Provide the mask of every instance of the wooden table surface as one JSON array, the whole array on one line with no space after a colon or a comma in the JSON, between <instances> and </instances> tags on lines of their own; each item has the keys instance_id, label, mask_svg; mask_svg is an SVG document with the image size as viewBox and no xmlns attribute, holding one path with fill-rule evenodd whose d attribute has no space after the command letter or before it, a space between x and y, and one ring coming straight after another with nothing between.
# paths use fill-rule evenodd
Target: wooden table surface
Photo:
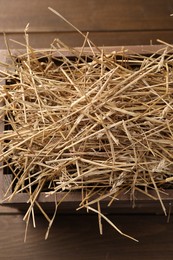
<instances>
[{"instance_id":1,"label":"wooden table surface","mask_svg":"<svg viewBox=\"0 0 173 260\"><path fill-rule=\"evenodd\" d=\"M8 38L17 40L24 43L24 29L29 22L30 42L32 46L41 48L49 46L53 39L58 38L73 46L82 46L83 39L75 30L47 9L50 7L54 8L78 28L84 32L90 32L90 37L96 44L101 46L116 45L132 45L156 43L157 38L172 43L173 35L173 19L170 15L173 11L173 0L167 0L107 0L109 1L101 0L45 0L43 1L39 0L29 1L17 0L13 1L9 0L0 0L0 49L5 48L5 44L3 38L4 31ZM9 46L16 48L22 47L11 42Z\"/></svg>"},{"instance_id":2,"label":"wooden table surface","mask_svg":"<svg viewBox=\"0 0 173 260\"><path fill-rule=\"evenodd\" d=\"M112 215L108 217L123 231L139 240L139 243L133 241L118 234L113 228L103 221L103 236L99 234L97 215L58 215L50 232L48 240L43 240L47 229L47 223L42 216L37 216L36 221L37 227L34 229L31 224L29 225L27 239L25 243L23 243L25 227L21 214L4 214L6 213L0 215L0 260L10 259L19 260L25 259L40 260L49 259L66 260L70 259L81 260L97 259L102 260L113 259L122 260L134 260L138 259L143 260L173 260L173 248L172 244L173 238L173 216L168 224L166 216L152 215Z\"/></svg>"},{"instance_id":3,"label":"wooden table surface","mask_svg":"<svg viewBox=\"0 0 173 260\"><path fill-rule=\"evenodd\" d=\"M9 39L13 39L24 43L24 29L29 22L30 24L29 29L30 41L31 45L36 48L48 47L54 38L59 38L66 43L75 46L81 46L83 40L79 34L48 10L48 6L54 8L81 30L84 32L90 31L90 37L97 45L104 46L149 44L151 43L155 44L157 39L173 43L173 19L170 15L173 11L173 0L104 0L43 0L26 1L20 0L11 1L9 0L0 0L0 49L6 49L3 37L4 31ZM123 231L139 239L139 243L129 240L119 235L108 224L104 222L103 230L104 232L102 236L99 235L97 216L93 215L58 215L51 230L48 240L44 240L47 224L45 220L42 216L37 216L37 228L33 229L31 223L28 230L27 243L23 242L24 236L25 224L22 219L23 215L17 211L2 207L0 207L0 259L25 260L53 259L62 260L74 259L77 260L101 259L134 260L138 259L143 260L173 260L173 217L170 218L170 224L167 223L167 218L161 215L111 215L110 218ZM13 42L9 42L11 48L21 48L21 46Z\"/></svg>"}]
</instances>

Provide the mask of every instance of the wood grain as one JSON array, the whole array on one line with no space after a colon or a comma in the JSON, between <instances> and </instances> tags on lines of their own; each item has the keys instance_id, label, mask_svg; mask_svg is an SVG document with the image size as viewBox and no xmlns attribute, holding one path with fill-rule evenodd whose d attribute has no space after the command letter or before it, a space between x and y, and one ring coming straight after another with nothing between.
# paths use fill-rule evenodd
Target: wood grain
<instances>
[{"instance_id":1,"label":"wood grain","mask_svg":"<svg viewBox=\"0 0 173 260\"><path fill-rule=\"evenodd\" d=\"M23 243L25 225L22 219L22 215L0 216L0 259L11 259L15 260L26 259L41 260L53 259L62 260L73 259L78 260L99 259L101 260L106 259L111 260L115 259L122 260L134 260L138 259L142 260L151 259L164 260L162 259L171 260L173 255L172 239L173 219L168 225L166 222L166 218L163 216L152 216L130 215L132 216L118 215L110 216L111 220L123 231L139 239L139 243L135 242L123 237L113 230L107 223L103 222L103 230L104 234L100 237L99 233L97 220L97 216L93 215L83 216L72 216L62 215L57 217L51 230L49 238L45 242L44 237L47 227L46 221L40 216L37 217L37 228L33 229L32 224L30 224L26 243Z\"/></svg>"},{"instance_id":2,"label":"wood grain","mask_svg":"<svg viewBox=\"0 0 173 260\"><path fill-rule=\"evenodd\" d=\"M0 0L0 49L5 48L3 40L3 32L7 33L9 37L24 42L23 32L27 24L30 23L29 30L31 37L31 44L35 47L41 48L49 46L53 39L58 37L63 41L73 46L81 46L83 41L80 35L74 32L74 29L48 10L48 5L55 9L81 30L85 32L89 30L91 39L98 45L125 45L148 44L152 41L154 45L157 38L170 42L173 42L172 38L173 32L173 19L170 15L173 11L173 1L171 0L144 0L111 0L107 1L103 0L91 0L87 1L75 0L58 1L54 0L48 0L42 1L38 0L32 1L28 1L18 0L14 1L6 0ZM13 43L11 46L16 47Z\"/></svg>"},{"instance_id":3,"label":"wood grain","mask_svg":"<svg viewBox=\"0 0 173 260\"><path fill-rule=\"evenodd\" d=\"M60 1L52 0L39 1L41 0L29 1L17 0L13 1L7 0L0 0L1 14L1 31L10 32L21 32L29 22L31 32L36 32L73 31L73 29L48 10L48 6L54 8L64 16L82 31L92 31L139 30L158 30L173 29L172 17L169 16L173 11L173 2L169 0L157 0L157 4L155 0L130 0L132 1L124 0L111 0L107 1L103 0L90 0L86 1L76 0L58 0Z\"/></svg>"},{"instance_id":4,"label":"wood grain","mask_svg":"<svg viewBox=\"0 0 173 260\"><path fill-rule=\"evenodd\" d=\"M92 41L98 46L118 46L135 45L146 44L144 45L151 44L158 44L157 39L159 39L171 43L173 42L173 30L171 31L163 31L141 32L125 32L127 33L121 32L92 32L89 34ZM30 45L34 48L48 48L55 38L58 38L65 43L73 47L78 46L82 46L83 38L77 33L72 32L70 33L30 33ZM9 40L9 44L10 48L14 49L20 49L24 47L19 44L14 43L9 39L15 40L25 45L24 34L20 33L12 33L6 35ZM0 49L7 49L5 44L3 35L0 34Z\"/></svg>"}]
</instances>

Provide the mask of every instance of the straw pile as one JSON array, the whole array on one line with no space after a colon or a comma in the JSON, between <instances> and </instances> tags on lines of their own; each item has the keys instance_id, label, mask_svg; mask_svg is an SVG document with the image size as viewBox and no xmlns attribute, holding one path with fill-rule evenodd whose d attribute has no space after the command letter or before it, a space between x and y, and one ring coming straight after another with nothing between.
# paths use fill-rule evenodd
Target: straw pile
<instances>
[{"instance_id":1,"label":"straw pile","mask_svg":"<svg viewBox=\"0 0 173 260\"><path fill-rule=\"evenodd\" d=\"M26 45L26 54L19 55L17 60L11 55L12 61L6 72L1 72L1 78L6 80L9 84L2 85L0 91L1 103L3 103L1 110L1 118L4 117L6 127L4 132L0 134L0 141L2 145L0 160L4 162L3 167L8 167L12 173L14 178L9 188L13 193L7 199L11 199L19 192L28 192L30 205L24 219L28 221L30 216L37 201L40 192L45 191L47 195L62 192L66 195L77 190L81 195L81 201L80 208L84 207L97 213L102 217L109 221L100 211L100 201L109 197L109 206L121 194L129 192L129 197L133 198L136 190L151 196L149 191L155 189L156 195L160 200L163 210L166 211L161 199L161 193L166 183L171 183L173 179L173 76L172 68L173 64L172 48L165 45L159 53L148 56L136 54L131 55L125 52L105 54L103 50L91 47L91 43L86 36L84 44L90 45L90 54L85 52L83 48L79 50L68 47L59 40L55 40L50 49L41 51L33 50L30 46ZM71 52L74 58L64 55L64 51ZM40 207L44 215L49 219L44 211ZM97 204L97 210L93 207Z\"/></svg>"}]
</instances>

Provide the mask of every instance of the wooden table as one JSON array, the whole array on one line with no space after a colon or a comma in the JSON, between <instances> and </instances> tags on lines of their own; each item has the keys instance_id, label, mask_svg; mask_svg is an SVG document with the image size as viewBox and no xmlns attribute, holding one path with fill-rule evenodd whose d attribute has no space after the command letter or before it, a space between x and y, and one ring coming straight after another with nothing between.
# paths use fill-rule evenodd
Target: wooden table
<instances>
[{"instance_id":1,"label":"wooden table","mask_svg":"<svg viewBox=\"0 0 173 260\"><path fill-rule=\"evenodd\" d=\"M18 260L29 259L38 260L40 259L45 260L49 259L66 260L70 259L81 260L97 259L104 260L108 259L111 260L136 260L134 259L147 260L153 259L162 260L173 260L173 248L172 244L173 234L173 217L170 218L170 222L168 225L166 216L156 215L114 215L110 216L111 220L123 231L139 239L139 244L133 241L123 237L113 230L107 223L103 221L103 236L99 234L98 224L96 215L58 215L50 232L49 238L45 242L44 238L47 228L47 223L43 217L37 216L36 220L37 224L37 228L35 230L30 223L28 230L27 243L23 243L24 235L25 225L22 219L22 215L15 212L9 214L7 209L3 209L4 213L0 213L0 260L9 259Z\"/></svg>"},{"instance_id":2,"label":"wooden table","mask_svg":"<svg viewBox=\"0 0 173 260\"><path fill-rule=\"evenodd\" d=\"M22 219L23 214L14 209L0 207L0 259L25 260L53 259L64 260L73 259L78 260L101 259L133 260L137 259L154 260L173 260L173 217L171 217L168 225L166 217L162 215L138 214L116 214L110 216L111 220L123 231L139 239L139 243L134 242L117 234L107 223L104 223L103 229L104 233L102 237L99 234L98 224L96 215L58 215L51 230L50 235L47 241L44 240L47 224L45 220L42 216L37 216L37 228L33 229L32 224L29 225L27 243L23 244L25 225ZM173 43L173 19L170 15L173 11L173 0L111 0L107 1L103 0L90 0L86 1L76 0L62 0L28 1L18 0L14 1L6 0L0 0L0 49L6 48L3 39L3 32L7 33L7 39L11 38L20 41L24 44L24 36L23 31L29 21L30 42L33 47L40 48L48 47L54 38L58 38L73 46L81 46L83 39L70 27L49 11L46 7L50 6L58 11L76 26L84 32L90 31L90 37L96 44L102 46L155 44L157 39ZM19 48L23 47L13 42L9 42L11 48Z\"/></svg>"}]
</instances>

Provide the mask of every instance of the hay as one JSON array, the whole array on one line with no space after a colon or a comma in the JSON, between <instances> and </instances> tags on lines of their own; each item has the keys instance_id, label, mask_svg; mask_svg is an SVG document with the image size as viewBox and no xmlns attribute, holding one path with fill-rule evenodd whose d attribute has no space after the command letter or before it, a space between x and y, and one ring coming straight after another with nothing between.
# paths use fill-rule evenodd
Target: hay
<instances>
[{"instance_id":1,"label":"hay","mask_svg":"<svg viewBox=\"0 0 173 260\"><path fill-rule=\"evenodd\" d=\"M30 47L26 33L26 53L19 54L17 59L11 55L11 65L6 65L6 72L1 72L1 78L10 84L1 85L0 94L2 104L1 115L4 119L6 127L0 138L2 148L0 156L4 168L8 167L13 175L13 180L6 194L7 199L11 200L17 193L28 192L30 206L24 218L28 224L31 214L35 224L34 213L34 204L38 206L49 222L49 230L55 216L58 204L53 219L49 218L37 201L40 192L45 191L47 196L64 192L64 197L77 190L81 195L81 202L78 208L85 208L99 214L99 220L100 232L102 233L101 219L105 218L116 230L127 237L109 220L101 213L100 202L106 198L110 201L109 205L121 195L128 192L130 198L135 199L135 191L141 192L151 197L150 191L154 189L157 193L154 198L159 198L163 211L167 213L161 198L161 194L166 184L172 183L173 177L173 76L172 68L173 64L173 47L165 44L160 51L151 55L129 54L124 50L107 54L101 49L93 45L86 34L81 50L69 47L56 38L49 50L35 50ZM90 53L84 51L87 44L90 48ZM12 187L12 195L7 193ZM63 53L71 53L71 56L67 56Z\"/></svg>"}]
</instances>

